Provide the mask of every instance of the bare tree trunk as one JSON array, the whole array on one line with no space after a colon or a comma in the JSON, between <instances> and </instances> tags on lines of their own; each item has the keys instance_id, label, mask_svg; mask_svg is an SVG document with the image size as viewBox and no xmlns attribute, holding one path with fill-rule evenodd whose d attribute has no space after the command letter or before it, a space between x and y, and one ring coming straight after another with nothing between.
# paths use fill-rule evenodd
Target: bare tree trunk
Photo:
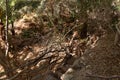
<instances>
[{"instance_id":1,"label":"bare tree trunk","mask_svg":"<svg viewBox=\"0 0 120 80\"><path fill-rule=\"evenodd\" d=\"M8 0L6 0L6 23L5 30L5 34L6 46L5 45L6 49L6 50L5 54L7 57L9 48L8 37Z\"/></svg>"},{"instance_id":2,"label":"bare tree trunk","mask_svg":"<svg viewBox=\"0 0 120 80\"><path fill-rule=\"evenodd\" d=\"M8 19L9 21L8 16L8 12L9 8L8 10L9 6L9 3L8 5L9 0L6 0L6 20L5 33L5 44L6 42L5 49L5 61L7 65L8 66L4 66L5 72L8 78L12 76L13 74L13 72L9 72L9 70L12 70L12 67L10 61L9 54L8 56L9 48L8 35Z\"/></svg>"}]
</instances>

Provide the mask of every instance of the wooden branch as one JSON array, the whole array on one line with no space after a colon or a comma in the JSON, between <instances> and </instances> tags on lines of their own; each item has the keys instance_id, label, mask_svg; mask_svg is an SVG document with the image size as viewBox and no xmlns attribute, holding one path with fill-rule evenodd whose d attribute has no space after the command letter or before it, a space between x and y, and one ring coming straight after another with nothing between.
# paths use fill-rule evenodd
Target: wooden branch
<instances>
[{"instance_id":1,"label":"wooden branch","mask_svg":"<svg viewBox=\"0 0 120 80\"><path fill-rule=\"evenodd\" d=\"M28 68L23 69L23 70L12 77L8 79L5 80L13 80L21 74L24 72L22 71L24 71Z\"/></svg>"},{"instance_id":2,"label":"wooden branch","mask_svg":"<svg viewBox=\"0 0 120 80\"><path fill-rule=\"evenodd\" d=\"M36 58L34 60L32 63L38 63L42 58L43 57L47 54L50 53L58 52L62 52L66 50L64 49L59 49L61 50L56 49L54 50L48 50L47 52L47 49L44 53L43 51L43 54Z\"/></svg>"},{"instance_id":3,"label":"wooden branch","mask_svg":"<svg viewBox=\"0 0 120 80\"><path fill-rule=\"evenodd\" d=\"M50 53L58 52L62 52L66 51L66 48L68 47L64 47L57 49L52 49L55 47L51 48L53 47L49 47L39 52L39 56L26 62L26 63L16 68L12 69L8 71L9 73L12 72L16 71L17 69L21 69L19 70L24 71L24 69L26 69L27 67L27 69L32 66L34 66L39 62L44 59L45 59L44 55L45 56L48 55ZM8 79L6 80L11 80L17 77L18 75L19 77L19 74L23 73L21 72ZM55 61L56 63L56 60L50 63L52 65ZM47 58L46 59L54 56L51 55L50 57L45 57ZM6 75L4 72L2 76L5 75ZM54 57L56 57L55 55Z\"/></svg>"},{"instance_id":4,"label":"wooden branch","mask_svg":"<svg viewBox=\"0 0 120 80\"><path fill-rule=\"evenodd\" d=\"M6 0L6 25L5 30L5 34L6 46L5 45L6 50L5 54L7 57L9 49L8 36L8 0Z\"/></svg>"}]
</instances>

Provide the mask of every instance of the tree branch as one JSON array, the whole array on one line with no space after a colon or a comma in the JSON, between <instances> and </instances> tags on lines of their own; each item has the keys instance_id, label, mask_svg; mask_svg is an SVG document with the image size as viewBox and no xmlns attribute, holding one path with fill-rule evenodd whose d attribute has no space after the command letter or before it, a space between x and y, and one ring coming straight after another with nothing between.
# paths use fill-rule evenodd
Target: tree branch
<instances>
[{"instance_id":1,"label":"tree branch","mask_svg":"<svg viewBox=\"0 0 120 80\"><path fill-rule=\"evenodd\" d=\"M9 48L8 37L8 0L6 0L6 25L5 30L5 34L6 46L5 45L6 49L6 50L5 54L7 57Z\"/></svg>"}]
</instances>

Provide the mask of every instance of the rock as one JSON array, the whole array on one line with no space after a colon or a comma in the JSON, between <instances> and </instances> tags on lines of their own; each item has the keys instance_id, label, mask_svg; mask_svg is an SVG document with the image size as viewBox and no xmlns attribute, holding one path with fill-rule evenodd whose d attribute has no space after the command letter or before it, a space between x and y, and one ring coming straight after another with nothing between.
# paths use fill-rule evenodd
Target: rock
<instances>
[{"instance_id":1,"label":"rock","mask_svg":"<svg viewBox=\"0 0 120 80\"><path fill-rule=\"evenodd\" d=\"M71 68L69 68L66 72L66 73L61 76L61 80L72 80L73 76L73 74L74 70Z\"/></svg>"},{"instance_id":2,"label":"rock","mask_svg":"<svg viewBox=\"0 0 120 80\"><path fill-rule=\"evenodd\" d=\"M73 63L72 67L73 69L78 70L79 68L79 70L83 68L83 66L84 68L86 64L84 63L82 59L78 59Z\"/></svg>"}]
</instances>

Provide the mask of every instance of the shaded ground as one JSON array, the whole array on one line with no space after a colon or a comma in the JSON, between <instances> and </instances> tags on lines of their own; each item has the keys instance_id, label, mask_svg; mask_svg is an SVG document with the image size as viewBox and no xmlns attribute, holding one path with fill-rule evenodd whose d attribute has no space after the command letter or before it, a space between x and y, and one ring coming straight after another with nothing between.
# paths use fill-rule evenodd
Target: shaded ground
<instances>
[{"instance_id":1,"label":"shaded ground","mask_svg":"<svg viewBox=\"0 0 120 80\"><path fill-rule=\"evenodd\" d=\"M72 46L69 46L69 42L64 42L64 40L60 40L64 38L60 37L63 35L55 34L54 33L53 29L47 28L47 26L46 26L43 28L39 24L32 22L21 20L20 20L15 23L15 29L16 35L14 36L9 35L10 51L9 55L10 57L9 62L13 64L10 65L12 66L11 70L8 70L8 72L13 72L12 78L11 76L10 79L17 80L21 79L23 80L27 79L34 80L56 80L60 79L60 77L73 63L76 58L77 55L81 54L80 52L72 54L71 53L71 52L76 45L79 46L79 44L76 44ZM0 76L4 76L5 73L4 73ZM4 47L5 44L3 44ZM3 79L3 77L0 78ZM42 30L40 29L42 28ZM2 42L4 43L4 41Z\"/></svg>"},{"instance_id":2,"label":"shaded ground","mask_svg":"<svg viewBox=\"0 0 120 80\"><path fill-rule=\"evenodd\" d=\"M67 77L64 75L72 75L68 78L70 79L62 79L65 80L109 80L107 79L114 80L119 80L120 78L116 78L116 77L114 78L115 75L120 75L120 47L114 45L114 39L115 34L113 32L109 31L108 31L105 36L99 39L97 43L96 43L94 48L86 50L86 51L82 57L81 58L79 63L78 63L79 65L81 61L87 65L86 68L84 67L81 69L74 69L73 67L73 71L70 73L66 72L63 76ZM111 38L112 36L113 38Z\"/></svg>"},{"instance_id":3,"label":"shaded ground","mask_svg":"<svg viewBox=\"0 0 120 80\"><path fill-rule=\"evenodd\" d=\"M66 77L67 78L62 80L100 80L110 76L110 77L116 75L120 75L120 54L120 49L119 47L114 45L114 39L115 33L110 30L109 30L101 37L100 37L96 44L95 44L93 48L88 47L86 48L84 54L79 58L75 56L81 54L81 52L76 54L75 55L70 57L67 53L70 53L70 50L73 50L77 45L75 42L73 46L69 47L66 46L67 42L63 43L63 47L68 49L68 52L64 51L59 54L59 51L57 54L56 52L45 56L43 56L47 58L46 59L42 61L41 59L39 63L39 64L36 65L36 67L33 68L33 70L26 70L29 71L30 71L28 76L26 73L28 72L23 73L27 75L29 78L29 79L36 80L40 80L38 79L45 80L59 80L61 76L61 79ZM46 45L50 45L54 46L50 50L60 48L58 42L56 45L56 37L58 37L58 41L59 43L60 35L59 37L56 35L53 36L52 34L50 35L49 31L48 30L48 34L44 35L40 32L36 32L41 35L36 38L33 38L33 36L30 39L28 35L21 43L25 44L22 47L24 48L19 52L18 53L19 55L22 51L21 57L22 56L26 53L25 60L24 58L23 62L33 58L33 59L39 55L39 51L46 48ZM111 80L120 80L117 78L111 78ZM78 50L79 50L83 47L79 47ZM36 40L38 41L34 43L34 40ZM49 38L49 39L47 43L47 38ZM33 35L33 32L32 33L29 35ZM41 36L43 36L44 37L42 39ZM43 66L43 69L41 69L42 67L40 66ZM51 35L54 37L52 37L50 38ZM32 76L30 77L29 76L30 74ZM98 76L102 76L102 78L100 77ZM73 51L72 54L74 53ZM30 54L32 55L28 55L29 54ZM53 56L55 57L50 57ZM21 63L21 58L20 61ZM55 58L55 63L54 61ZM64 74L63 76L61 75ZM27 44L27 48L26 46ZM84 44L83 46L85 46ZM34 58L33 56L34 54ZM28 58L26 57L28 56ZM66 75L67 73L67 77ZM105 80L107 80L106 78ZM114 38L111 38L112 37ZM23 43L24 42L26 43ZM18 47L19 49L19 46ZM49 57L51 58L48 58ZM38 68L37 66L38 65Z\"/></svg>"},{"instance_id":4,"label":"shaded ground","mask_svg":"<svg viewBox=\"0 0 120 80\"><path fill-rule=\"evenodd\" d=\"M10 49L11 51L10 56L10 60L9 60L11 64L13 69L9 70L9 71L13 72L14 76L10 79L14 78L14 80L20 80L18 79L26 80L24 79L33 80L60 80L60 78L63 80L104 80L102 79L106 76L120 75L120 51L120 47L114 45L114 39L115 33L108 29L104 35L97 40L96 44L91 47L89 47L93 44L91 44L88 46L86 46L87 40L79 41L81 40L73 40L73 41L72 45L69 45L70 41L65 41L62 34L56 34L55 35L53 27L52 29L47 26L44 25L44 28L42 27L43 25L40 25L34 22L21 20L16 22L15 25L15 30L16 34L13 38L11 35L9 40L10 44ZM101 78L97 78L100 77L95 75L99 75L104 77ZM115 78L113 79L110 80L120 80ZM1 71L3 67L0 67ZM96 31L96 33L100 33L98 32ZM94 42L96 39L92 41ZM96 76L91 76L94 75ZM15 78L13 77L16 76Z\"/></svg>"}]
</instances>

